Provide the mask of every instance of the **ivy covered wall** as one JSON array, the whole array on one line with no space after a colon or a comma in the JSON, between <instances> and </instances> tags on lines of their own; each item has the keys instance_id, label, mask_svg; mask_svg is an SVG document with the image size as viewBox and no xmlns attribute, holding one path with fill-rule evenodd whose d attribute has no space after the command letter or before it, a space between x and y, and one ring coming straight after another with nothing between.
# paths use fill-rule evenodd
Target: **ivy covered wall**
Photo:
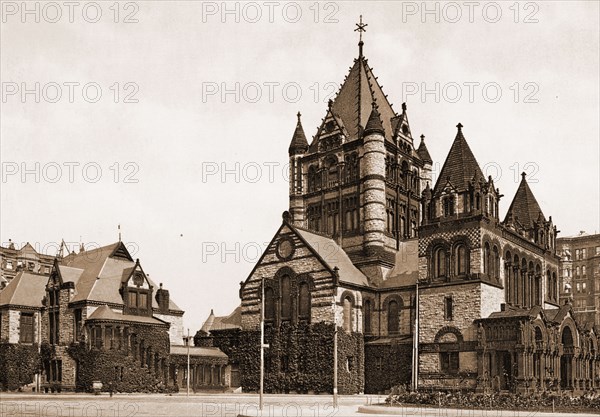
<instances>
[{"instance_id":1,"label":"ivy covered wall","mask_svg":"<svg viewBox=\"0 0 600 417\"><path fill-rule=\"evenodd\" d=\"M28 345L3 343L0 343L0 387L3 391L10 390L16 390L25 385L33 382L35 374L39 372L40 366L40 357L37 344Z\"/></svg>"},{"instance_id":2,"label":"ivy covered wall","mask_svg":"<svg viewBox=\"0 0 600 417\"><path fill-rule=\"evenodd\" d=\"M394 386L410 384L412 371L411 367L412 359L412 343L392 343L390 344L365 344L365 393L370 394L374 394L387 393Z\"/></svg>"},{"instance_id":3,"label":"ivy covered wall","mask_svg":"<svg viewBox=\"0 0 600 417\"><path fill-rule=\"evenodd\" d=\"M321 393L331 393L333 389L333 325L324 323L308 324L303 323L295 324L286 322L277 327L269 327L265 329L265 342L271 345L265 351L265 392L277 393L288 392L306 393L310 392ZM231 364L239 367L241 375L241 384L244 391L255 391L259 390L260 364L260 331L223 330L213 332L212 344L220 349L229 356ZM346 333L339 327L338 336L338 393L343 394L356 394L364 391L364 343L362 333ZM196 343L207 345L206 338L196 338Z\"/></svg>"},{"instance_id":4,"label":"ivy covered wall","mask_svg":"<svg viewBox=\"0 0 600 417\"><path fill-rule=\"evenodd\" d=\"M110 383L115 391L124 392L161 392L168 391L169 365L170 346L168 334L163 327L134 326L131 331L136 334L137 342L135 346L124 346L120 349L106 349L87 346L85 343L74 343L68 348L68 353L78 364L76 387L77 391L91 391L93 381L102 381L104 390L108 392ZM141 357L138 347L141 340L143 341L144 351Z\"/></svg>"}]
</instances>

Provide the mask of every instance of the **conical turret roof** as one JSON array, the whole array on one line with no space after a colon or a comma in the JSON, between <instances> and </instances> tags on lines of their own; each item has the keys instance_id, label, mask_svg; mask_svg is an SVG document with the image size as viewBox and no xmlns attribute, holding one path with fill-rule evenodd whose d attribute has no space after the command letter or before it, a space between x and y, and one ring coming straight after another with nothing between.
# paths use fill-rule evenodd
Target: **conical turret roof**
<instances>
[{"instance_id":1,"label":"conical turret roof","mask_svg":"<svg viewBox=\"0 0 600 417\"><path fill-rule=\"evenodd\" d=\"M305 153L308 149L309 145L304 132L301 122L301 114L299 111L297 114L297 124L289 147L288 151L290 155L294 154Z\"/></svg>"},{"instance_id":2,"label":"conical turret roof","mask_svg":"<svg viewBox=\"0 0 600 417\"><path fill-rule=\"evenodd\" d=\"M483 178L483 174L479 165L462 133L462 124L458 123L457 127L458 131L443 166L439 177L434 188L433 194L437 195L449 181L457 192L465 191L469 189L469 184L474 177L478 177Z\"/></svg>"},{"instance_id":3,"label":"conical turret roof","mask_svg":"<svg viewBox=\"0 0 600 417\"><path fill-rule=\"evenodd\" d=\"M425 137L424 135L421 135L421 140L418 150L417 148L417 153L422 161L426 163L432 164L434 162L433 161L429 153L424 141Z\"/></svg>"},{"instance_id":4,"label":"conical turret roof","mask_svg":"<svg viewBox=\"0 0 600 417\"><path fill-rule=\"evenodd\" d=\"M546 219L526 180L526 174L522 173L522 179L515 195L511 203L504 221L506 223L512 223L516 221L526 229L532 229L537 221L546 221Z\"/></svg>"}]
</instances>

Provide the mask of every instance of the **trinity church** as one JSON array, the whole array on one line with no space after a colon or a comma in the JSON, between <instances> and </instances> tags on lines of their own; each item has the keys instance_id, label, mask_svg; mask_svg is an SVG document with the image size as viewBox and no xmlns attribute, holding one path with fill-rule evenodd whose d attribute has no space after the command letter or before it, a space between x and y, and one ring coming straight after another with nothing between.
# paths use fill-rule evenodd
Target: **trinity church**
<instances>
[{"instance_id":1,"label":"trinity church","mask_svg":"<svg viewBox=\"0 0 600 417\"><path fill-rule=\"evenodd\" d=\"M491 178L485 178L467 140L468 130L459 123L450 135L455 136L436 182L432 181L432 161L423 135L414 138L405 103L398 114L392 107L364 55L362 38L358 55L335 98L329 102L324 119L309 143L299 115L289 148L290 177L289 208L269 245L240 289L241 306L227 318L210 318L196 337L196 344L218 347L228 355L232 382L247 390L258 390L261 307L264 303L265 337L265 391L270 392L333 392L333 331L337 328L338 382L339 393L378 393L400 384L426 389L508 390L522 392L559 389L576 393L600 387L599 329L592 324L576 322L570 304L559 302L559 258L556 248L557 229L551 217L543 213L524 175L504 219L499 218L501 193Z\"/></svg>"}]
</instances>

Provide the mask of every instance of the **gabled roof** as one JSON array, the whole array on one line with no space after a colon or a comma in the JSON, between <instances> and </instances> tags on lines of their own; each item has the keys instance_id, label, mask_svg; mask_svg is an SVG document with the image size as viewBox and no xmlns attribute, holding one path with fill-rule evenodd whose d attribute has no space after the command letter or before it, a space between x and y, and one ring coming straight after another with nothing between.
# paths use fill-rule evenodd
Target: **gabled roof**
<instances>
[{"instance_id":1,"label":"gabled roof","mask_svg":"<svg viewBox=\"0 0 600 417\"><path fill-rule=\"evenodd\" d=\"M373 101L377 104L385 134L386 140L392 141L392 118L397 116L383 92L366 59L360 56L354 63L344 81L331 106L332 112L340 118L349 135L348 141L359 138L366 126L372 109Z\"/></svg>"},{"instance_id":2,"label":"gabled roof","mask_svg":"<svg viewBox=\"0 0 600 417\"><path fill-rule=\"evenodd\" d=\"M288 225L306 244L313 253L317 255L325 264L332 271L337 266L340 281L352 284L368 286L368 279L352 262L344 250L331 238L288 224Z\"/></svg>"},{"instance_id":3,"label":"gabled roof","mask_svg":"<svg viewBox=\"0 0 600 417\"><path fill-rule=\"evenodd\" d=\"M164 321L158 319L154 317L133 315L129 315L120 313L114 311L105 304L96 309L87 319L89 321L97 320L112 321L123 321L157 325L168 325L168 323Z\"/></svg>"},{"instance_id":4,"label":"gabled roof","mask_svg":"<svg viewBox=\"0 0 600 417\"><path fill-rule=\"evenodd\" d=\"M209 316L202 326L200 330L208 334L214 330L237 329L241 329L241 304L231 313L227 316L215 316L212 309Z\"/></svg>"},{"instance_id":5,"label":"gabled roof","mask_svg":"<svg viewBox=\"0 0 600 417\"><path fill-rule=\"evenodd\" d=\"M526 174L522 172L522 179L515 195L507 212L504 222L516 221L527 230L533 228L538 219L546 220L541 209L530 188L525 178Z\"/></svg>"},{"instance_id":6,"label":"gabled roof","mask_svg":"<svg viewBox=\"0 0 600 417\"><path fill-rule=\"evenodd\" d=\"M416 285L418 278L418 239L412 239L410 240L399 242L399 250L396 252L394 266L388 273L380 286L381 288L385 288Z\"/></svg>"},{"instance_id":7,"label":"gabled roof","mask_svg":"<svg viewBox=\"0 0 600 417\"><path fill-rule=\"evenodd\" d=\"M227 355L218 348L214 347L205 347L189 346L189 352L190 356L197 356L219 358L228 359ZM188 347L184 345L170 345L170 354L175 355L187 355L188 351Z\"/></svg>"},{"instance_id":8,"label":"gabled roof","mask_svg":"<svg viewBox=\"0 0 600 417\"><path fill-rule=\"evenodd\" d=\"M92 301L113 304L123 304L122 296L119 291L124 277L128 278L136 264L122 242L117 242L110 245L70 255L61 261L59 267L59 272L63 281L70 280L75 283L75 293L71 302ZM169 310L182 311L170 298L169 303ZM147 276L145 276L156 291L159 287ZM152 296L152 308L158 308L158 304Z\"/></svg>"},{"instance_id":9,"label":"gabled roof","mask_svg":"<svg viewBox=\"0 0 600 417\"><path fill-rule=\"evenodd\" d=\"M38 275L24 271L20 271L0 293L0 306L19 306L37 308L42 308L42 300L46 293L46 285L48 280L48 276Z\"/></svg>"},{"instance_id":10,"label":"gabled roof","mask_svg":"<svg viewBox=\"0 0 600 417\"><path fill-rule=\"evenodd\" d=\"M462 132L462 126L459 122L457 126L458 130L456 136L445 161L433 191L434 197L443 190L448 181L457 192L469 190L469 185L474 178L484 178L483 174Z\"/></svg>"}]
</instances>

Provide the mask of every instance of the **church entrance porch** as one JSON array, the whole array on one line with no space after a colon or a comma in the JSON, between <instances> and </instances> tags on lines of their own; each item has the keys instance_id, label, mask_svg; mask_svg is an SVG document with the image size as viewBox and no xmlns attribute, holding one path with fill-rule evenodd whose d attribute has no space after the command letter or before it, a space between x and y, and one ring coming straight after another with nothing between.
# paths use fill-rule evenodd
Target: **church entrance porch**
<instances>
[{"instance_id":1,"label":"church entrance porch","mask_svg":"<svg viewBox=\"0 0 600 417\"><path fill-rule=\"evenodd\" d=\"M506 351L500 351L496 353L497 365L497 374L493 376L496 377L497 383L496 385L499 390L508 390L512 387L513 383L513 367L512 356L510 352Z\"/></svg>"}]
</instances>

